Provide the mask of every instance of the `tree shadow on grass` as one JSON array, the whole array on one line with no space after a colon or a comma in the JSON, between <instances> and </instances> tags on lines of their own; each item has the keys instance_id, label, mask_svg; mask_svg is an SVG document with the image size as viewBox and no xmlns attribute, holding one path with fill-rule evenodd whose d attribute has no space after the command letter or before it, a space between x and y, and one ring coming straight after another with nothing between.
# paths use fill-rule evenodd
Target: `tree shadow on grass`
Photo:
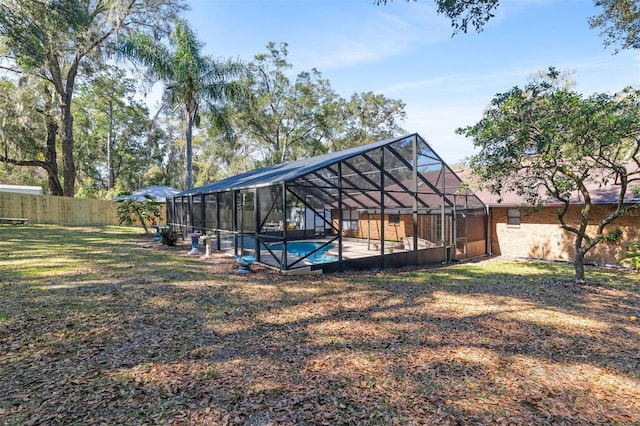
<instances>
[{"instance_id":1,"label":"tree shadow on grass","mask_svg":"<svg viewBox=\"0 0 640 426\"><path fill-rule=\"evenodd\" d=\"M640 411L630 392L637 389L639 332L624 317L639 305L626 291L606 285L576 289L557 280L558 268L544 266L526 274L521 270L487 274L484 266L418 270L287 278L260 267L246 277L235 273L237 265L221 256L214 264L179 253L131 245L127 258L100 251L97 246L84 242L102 262L95 270L36 276L13 269L11 283L1 285L0 312L6 313L0 324L0 371L6 379L0 386L0 409L9 424L95 422L138 424L146 423L330 424L477 423L508 421L519 423L634 423Z\"/></svg>"}]
</instances>

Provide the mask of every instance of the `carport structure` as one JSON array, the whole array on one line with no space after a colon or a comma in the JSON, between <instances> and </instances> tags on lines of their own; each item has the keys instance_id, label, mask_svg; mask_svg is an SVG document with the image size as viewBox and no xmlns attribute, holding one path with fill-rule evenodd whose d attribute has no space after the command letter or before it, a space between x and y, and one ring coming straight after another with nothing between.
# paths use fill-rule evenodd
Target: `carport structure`
<instances>
[{"instance_id":1,"label":"carport structure","mask_svg":"<svg viewBox=\"0 0 640 426\"><path fill-rule=\"evenodd\" d=\"M417 133L340 151L251 171L183 192L167 200L168 224L184 233L197 232L213 235L213 248L227 251L237 256L255 255L256 262L286 272L304 270L325 272L358 269L380 269L410 265L432 264L486 254L487 224L485 206L473 193L469 192L459 178Z\"/></svg>"}]
</instances>

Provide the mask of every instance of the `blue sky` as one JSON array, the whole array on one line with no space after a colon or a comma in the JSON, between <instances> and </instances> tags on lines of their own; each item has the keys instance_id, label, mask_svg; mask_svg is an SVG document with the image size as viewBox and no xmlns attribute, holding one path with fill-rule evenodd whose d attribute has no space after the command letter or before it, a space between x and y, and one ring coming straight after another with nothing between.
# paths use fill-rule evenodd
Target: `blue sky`
<instances>
[{"instance_id":1,"label":"blue sky","mask_svg":"<svg viewBox=\"0 0 640 426\"><path fill-rule=\"evenodd\" d=\"M356 92L371 91L406 102L407 119L402 125L407 131L420 133L447 162L454 163L474 153L472 141L454 133L456 128L476 123L495 94L526 83L529 76L550 66L574 72L575 90L587 95L597 92L614 93L629 85L640 86L640 51L625 51L613 56L614 48L605 48L598 31L588 28L588 18L598 12L591 0L504 0L482 33L471 32L451 37L452 31L449 21L435 13L433 0L406 1L396 0L384 6L375 6L372 0L191 0L191 9L186 16L205 45L204 51L217 57L230 57L250 61L256 53L265 53L268 41L289 43L289 62L293 64L292 77L299 72L317 68L341 96L347 97Z\"/></svg>"}]
</instances>

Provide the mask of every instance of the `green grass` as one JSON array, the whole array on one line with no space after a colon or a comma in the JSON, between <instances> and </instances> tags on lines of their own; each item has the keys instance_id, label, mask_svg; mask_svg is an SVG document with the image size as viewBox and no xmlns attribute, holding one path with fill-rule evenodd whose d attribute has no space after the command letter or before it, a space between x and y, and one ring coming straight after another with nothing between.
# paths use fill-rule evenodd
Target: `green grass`
<instances>
[{"instance_id":1,"label":"green grass","mask_svg":"<svg viewBox=\"0 0 640 426\"><path fill-rule=\"evenodd\" d=\"M627 271L588 267L586 286L572 285L573 268L569 264L492 260L433 268L421 268L313 276L284 276L256 265L251 275L236 274L237 266L228 256L216 255L211 261L188 255L189 241L175 248L162 247L135 229L38 226L0 226L0 424L50 423L73 424L325 424L556 424L563 421L578 424L640 424L639 374L640 326L628 320L631 315L640 316L640 275Z\"/></svg>"}]
</instances>

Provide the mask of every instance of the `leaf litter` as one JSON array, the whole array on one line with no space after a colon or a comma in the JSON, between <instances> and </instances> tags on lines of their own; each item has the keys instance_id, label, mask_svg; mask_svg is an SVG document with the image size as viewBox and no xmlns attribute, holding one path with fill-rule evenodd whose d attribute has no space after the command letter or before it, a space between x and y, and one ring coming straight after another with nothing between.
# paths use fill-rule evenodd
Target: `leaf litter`
<instances>
[{"instance_id":1,"label":"leaf litter","mask_svg":"<svg viewBox=\"0 0 640 426\"><path fill-rule=\"evenodd\" d=\"M171 249L142 240L126 247L129 256L95 247L97 262L60 274L44 267L42 274L24 274L11 257L0 261L0 392L0 425L73 424L200 425L215 424L273 425L568 424L640 424L640 327L627 319L640 311L638 275L621 271L597 271L607 282L578 287L557 279L560 274L570 274L570 268L496 259L448 267L299 277L283 276L256 264L251 275L239 275L233 259L218 253L211 260L188 255L186 244Z\"/></svg>"}]
</instances>

